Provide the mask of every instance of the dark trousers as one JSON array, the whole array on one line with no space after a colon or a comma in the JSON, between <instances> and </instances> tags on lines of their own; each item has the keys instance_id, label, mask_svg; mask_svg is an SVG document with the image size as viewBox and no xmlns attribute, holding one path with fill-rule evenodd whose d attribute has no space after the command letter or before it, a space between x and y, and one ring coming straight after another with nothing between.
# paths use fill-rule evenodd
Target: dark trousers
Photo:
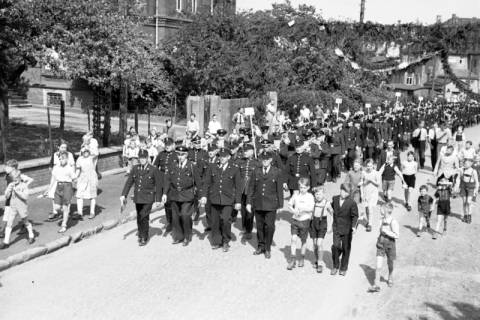
<instances>
[{"instance_id":1,"label":"dark trousers","mask_svg":"<svg viewBox=\"0 0 480 320\"><path fill-rule=\"evenodd\" d=\"M348 267L350 253L351 249L352 233L350 232L349 234L343 235L334 232L333 237L333 243L331 248L332 252L333 268L336 269L340 269L340 271L347 271ZM341 261L339 260L341 255Z\"/></svg>"},{"instance_id":2,"label":"dark trousers","mask_svg":"<svg viewBox=\"0 0 480 320\"><path fill-rule=\"evenodd\" d=\"M172 202L171 200L167 200L164 206L167 223L167 225L171 225L172 223Z\"/></svg>"},{"instance_id":3,"label":"dark trousers","mask_svg":"<svg viewBox=\"0 0 480 320\"><path fill-rule=\"evenodd\" d=\"M434 170L437 160L437 152L438 154L437 142L435 141L431 141L431 160L432 170Z\"/></svg>"},{"instance_id":4,"label":"dark trousers","mask_svg":"<svg viewBox=\"0 0 480 320\"><path fill-rule=\"evenodd\" d=\"M135 204L137 215L137 220L138 236L141 240L142 239L148 240L149 236L149 217L152 207L153 203L148 203L150 204Z\"/></svg>"},{"instance_id":5,"label":"dark trousers","mask_svg":"<svg viewBox=\"0 0 480 320\"><path fill-rule=\"evenodd\" d=\"M211 220L211 203L207 198L207 201L205 205L205 209L206 223L206 227L211 228L212 223Z\"/></svg>"},{"instance_id":6,"label":"dark trousers","mask_svg":"<svg viewBox=\"0 0 480 320\"><path fill-rule=\"evenodd\" d=\"M355 159L356 154L355 153L355 148L349 148L347 154L346 158L345 159L346 170L348 171L353 168L353 164Z\"/></svg>"},{"instance_id":7,"label":"dark trousers","mask_svg":"<svg viewBox=\"0 0 480 320\"><path fill-rule=\"evenodd\" d=\"M173 236L174 240L178 240L182 241L186 239L190 240L192 233L192 215L194 212L194 202L183 202L171 201L172 209L172 218Z\"/></svg>"},{"instance_id":8,"label":"dark trousers","mask_svg":"<svg viewBox=\"0 0 480 320\"><path fill-rule=\"evenodd\" d=\"M258 248L267 251L271 251L271 247L275 230L276 210L272 211L267 211L255 210L255 216L257 232Z\"/></svg>"},{"instance_id":9,"label":"dark trousers","mask_svg":"<svg viewBox=\"0 0 480 320\"><path fill-rule=\"evenodd\" d=\"M211 226L212 244L217 245L228 244L231 239L231 213L233 208L232 205L225 205L211 204Z\"/></svg>"},{"instance_id":10,"label":"dark trousers","mask_svg":"<svg viewBox=\"0 0 480 320\"><path fill-rule=\"evenodd\" d=\"M368 145L365 149L364 155L364 159L372 159L373 161L375 154L375 147L368 147Z\"/></svg>"},{"instance_id":11,"label":"dark trousers","mask_svg":"<svg viewBox=\"0 0 480 320\"><path fill-rule=\"evenodd\" d=\"M423 168L425 164L425 155L426 141L420 141L419 140L418 145L415 149L415 150L418 155L419 160L420 168Z\"/></svg>"},{"instance_id":12,"label":"dark trousers","mask_svg":"<svg viewBox=\"0 0 480 320\"><path fill-rule=\"evenodd\" d=\"M241 209L242 223L242 227L245 231L245 233L251 233L253 229L254 217L254 213L252 212L248 212L246 209L246 201L247 197L246 194L242 194L241 205Z\"/></svg>"},{"instance_id":13,"label":"dark trousers","mask_svg":"<svg viewBox=\"0 0 480 320\"><path fill-rule=\"evenodd\" d=\"M317 172L317 184L320 186L324 185L325 181L326 183L327 175L327 168L320 168Z\"/></svg>"},{"instance_id":14,"label":"dark trousers","mask_svg":"<svg viewBox=\"0 0 480 320\"><path fill-rule=\"evenodd\" d=\"M340 176L341 172L341 155L337 154L331 156L331 174L332 178L337 178Z\"/></svg>"}]
</instances>

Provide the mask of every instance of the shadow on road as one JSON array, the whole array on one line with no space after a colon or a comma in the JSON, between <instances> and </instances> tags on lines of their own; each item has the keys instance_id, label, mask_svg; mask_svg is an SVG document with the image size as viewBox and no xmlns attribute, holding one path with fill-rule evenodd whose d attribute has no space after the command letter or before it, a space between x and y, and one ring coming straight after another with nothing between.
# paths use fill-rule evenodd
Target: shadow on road
<instances>
[{"instance_id":1,"label":"shadow on road","mask_svg":"<svg viewBox=\"0 0 480 320\"><path fill-rule=\"evenodd\" d=\"M480 307L472 304L461 302L453 302L452 305L456 310L448 310L449 308L444 305L442 305L426 302L425 307L435 312L438 317L443 320L471 320L480 318ZM409 320L428 320L432 317L423 315L414 318L410 317Z\"/></svg>"},{"instance_id":2,"label":"shadow on road","mask_svg":"<svg viewBox=\"0 0 480 320\"><path fill-rule=\"evenodd\" d=\"M371 285L375 284L374 283L375 277L375 269L368 265L362 264L358 265L361 267L366 277L370 284Z\"/></svg>"}]
</instances>

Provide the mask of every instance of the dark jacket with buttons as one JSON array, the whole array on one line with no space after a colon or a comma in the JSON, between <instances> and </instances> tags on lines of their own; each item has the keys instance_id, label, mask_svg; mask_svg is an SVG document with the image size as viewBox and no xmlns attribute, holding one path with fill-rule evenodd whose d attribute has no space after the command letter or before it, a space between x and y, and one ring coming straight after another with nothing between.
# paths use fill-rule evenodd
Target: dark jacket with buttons
<instances>
[{"instance_id":1,"label":"dark jacket with buttons","mask_svg":"<svg viewBox=\"0 0 480 320\"><path fill-rule=\"evenodd\" d=\"M241 190L242 190L242 194L247 194L247 186L253 175L254 170L260 166L259 160L253 159L241 158L243 159L238 159L235 163L235 165L239 168L242 181L242 185Z\"/></svg>"},{"instance_id":2,"label":"dark jacket with buttons","mask_svg":"<svg viewBox=\"0 0 480 320\"><path fill-rule=\"evenodd\" d=\"M296 153L289 158L285 166L285 172L288 177L288 185L289 189L298 190L298 178L303 177L310 178L311 185L316 185L316 178L313 159L309 155L305 153Z\"/></svg>"},{"instance_id":3,"label":"dark jacket with buttons","mask_svg":"<svg viewBox=\"0 0 480 320\"><path fill-rule=\"evenodd\" d=\"M204 177L204 183L201 194L209 199L210 203L214 205L233 205L241 202L242 188L242 180L240 175L240 171L237 167L230 163L228 163L227 167L224 171L221 165L214 164L210 164Z\"/></svg>"},{"instance_id":4,"label":"dark jacket with buttons","mask_svg":"<svg viewBox=\"0 0 480 320\"><path fill-rule=\"evenodd\" d=\"M144 167L137 165L133 167L124 186L122 193L123 196L127 197L132 185L134 188L134 193L133 202L140 204L148 204L161 201L163 185L162 173L155 167L149 164Z\"/></svg>"},{"instance_id":5,"label":"dark jacket with buttons","mask_svg":"<svg viewBox=\"0 0 480 320\"><path fill-rule=\"evenodd\" d=\"M247 204L251 204L254 210L265 211L273 211L282 208L284 204L283 189L283 177L282 179L283 172L277 168L271 166L267 174L264 175L263 168L257 168L254 172L248 188L247 199Z\"/></svg>"},{"instance_id":6,"label":"dark jacket with buttons","mask_svg":"<svg viewBox=\"0 0 480 320\"><path fill-rule=\"evenodd\" d=\"M338 195L333 197L332 201L333 215L333 221L332 226L333 232L342 235L346 235L352 232L352 228L356 226L357 221L358 217L358 208L356 202L350 197L346 197L341 207L340 204L340 196Z\"/></svg>"},{"instance_id":7,"label":"dark jacket with buttons","mask_svg":"<svg viewBox=\"0 0 480 320\"><path fill-rule=\"evenodd\" d=\"M191 202L195 199L195 194L200 194L202 185L201 177L198 169L194 165L193 163L188 160L183 168L177 163L171 166L168 171L169 173L165 175L164 184L164 192L167 196L168 200L179 202Z\"/></svg>"},{"instance_id":8,"label":"dark jacket with buttons","mask_svg":"<svg viewBox=\"0 0 480 320\"><path fill-rule=\"evenodd\" d=\"M168 168L177 161L178 161L178 158L176 152L171 151L173 152L161 151L163 152L160 152L158 156L157 156L153 165L158 168L161 172L166 173L168 173Z\"/></svg>"}]
</instances>

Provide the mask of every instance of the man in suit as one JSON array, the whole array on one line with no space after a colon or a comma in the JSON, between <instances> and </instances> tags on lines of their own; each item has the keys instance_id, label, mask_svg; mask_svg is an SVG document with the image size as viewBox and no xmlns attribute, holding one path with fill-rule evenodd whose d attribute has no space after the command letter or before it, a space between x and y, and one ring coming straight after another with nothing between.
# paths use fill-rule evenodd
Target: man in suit
<instances>
[{"instance_id":1,"label":"man in suit","mask_svg":"<svg viewBox=\"0 0 480 320\"><path fill-rule=\"evenodd\" d=\"M272 166L273 153L268 151L261 153L260 157L262 164L261 168L256 168L248 186L247 203L246 210L249 212L254 212L255 216L257 231L258 246L253 255L258 255L264 253L266 258L270 260L271 254L271 246L275 229L276 212L283 207L284 198L283 197L283 186L282 171Z\"/></svg>"},{"instance_id":2,"label":"man in suit","mask_svg":"<svg viewBox=\"0 0 480 320\"><path fill-rule=\"evenodd\" d=\"M168 171L172 164L176 163L178 159L176 153L174 152L175 148L175 141L171 138L166 138L164 142L165 144L165 150L159 153L155 160L153 165L158 168L163 176L169 173ZM170 201L166 200L168 201L164 204L167 222L166 231L167 233L172 231L172 210Z\"/></svg>"},{"instance_id":3,"label":"man in suit","mask_svg":"<svg viewBox=\"0 0 480 320\"><path fill-rule=\"evenodd\" d=\"M332 200L333 216L333 221L332 225L333 231L332 258L333 262L333 268L330 275L336 275L339 269L340 271L340 275L345 276L348 268L352 237L357 223L358 215L358 208L356 203L350 196L350 185L344 182L341 186L340 195L334 196Z\"/></svg>"},{"instance_id":4,"label":"man in suit","mask_svg":"<svg viewBox=\"0 0 480 320\"><path fill-rule=\"evenodd\" d=\"M259 162L253 157L254 151L254 147L250 144L246 144L243 149L243 157L237 160L235 164L240 170L240 174L242 181L242 191L241 206L242 228L244 232L244 238L248 240L252 238L252 234L254 218L253 212L249 212L246 210L247 200L247 196L248 186L251 180L253 173L256 168L260 166ZM234 222L237 216L237 211L233 210L232 222Z\"/></svg>"},{"instance_id":5,"label":"man in suit","mask_svg":"<svg viewBox=\"0 0 480 320\"><path fill-rule=\"evenodd\" d=\"M210 165L204 178L204 186L202 190L201 204L206 204L208 196L211 206L211 219L212 249L217 249L223 247L223 252L228 252L230 247L229 243L231 239L231 214L233 209L240 210L241 206L242 180L240 176L240 170L230 162L230 154L229 150L224 148L219 150L218 154L220 161L219 165Z\"/></svg>"},{"instance_id":6,"label":"man in suit","mask_svg":"<svg viewBox=\"0 0 480 320\"><path fill-rule=\"evenodd\" d=\"M138 241L140 246L144 246L148 242L149 236L149 216L153 205L159 203L162 197L162 187L163 181L161 173L157 168L149 164L148 163L148 151L141 149L138 155L140 164L133 167L124 186L120 200L123 206L126 202L126 198L132 186L134 186L134 195L133 200L135 204L137 215Z\"/></svg>"},{"instance_id":7,"label":"man in suit","mask_svg":"<svg viewBox=\"0 0 480 320\"><path fill-rule=\"evenodd\" d=\"M195 197L197 192L201 192L201 178L198 169L187 158L188 149L184 146L176 147L178 162L172 165L165 177L164 182L164 190L162 198L162 202L170 201L172 208L173 244L177 244L183 242L184 247L188 245L192 237L192 216L195 210Z\"/></svg>"},{"instance_id":8,"label":"man in suit","mask_svg":"<svg viewBox=\"0 0 480 320\"><path fill-rule=\"evenodd\" d=\"M399 168L401 168L400 159L400 152L394 148L394 144L393 140L388 140L386 149L382 150L381 151L377 165L377 170L381 170L380 169L386 162L389 156L394 156L395 158L395 165Z\"/></svg>"}]
</instances>

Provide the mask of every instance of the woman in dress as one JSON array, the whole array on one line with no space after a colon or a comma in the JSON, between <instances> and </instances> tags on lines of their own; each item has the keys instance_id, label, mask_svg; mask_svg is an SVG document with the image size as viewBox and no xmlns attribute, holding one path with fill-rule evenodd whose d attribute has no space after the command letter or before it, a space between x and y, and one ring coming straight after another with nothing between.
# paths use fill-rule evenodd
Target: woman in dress
<instances>
[{"instance_id":1,"label":"woman in dress","mask_svg":"<svg viewBox=\"0 0 480 320\"><path fill-rule=\"evenodd\" d=\"M83 204L84 200L90 200L90 214L89 218L92 219L95 217L95 210L97 193L98 179L95 169L94 161L89 149L85 147L80 151L80 156L77 161L76 165L77 187L76 198L77 196L77 209L80 219L83 215Z\"/></svg>"},{"instance_id":2,"label":"woman in dress","mask_svg":"<svg viewBox=\"0 0 480 320\"><path fill-rule=\"evenodd\" d=\"M445 153L440 155L440 157L435 167L434 171L434 175L437 179L436 184L444 177L448 179L452 183L454 183L458 172L459 166L459 162L458 158L456 154L454 154L454 149L453 145L447 145L445 149Z\"/></svg>"},{"instance_id":3,"label":"woman in dress","mask_svg":"<svg viewBox=\"0 0 480 320\"><path fill-rule=\"evenodd\" d=\"M363 172L361 180L361 192L362 198L365 203L365 208L367 223L366 227L367 233L371 231L370 217L373 213L378 201L378 192L381 181L378 172L374 168L374 163L372 159L368 159L366 162L366 166Z\"/></svg>"}]
</instances>

